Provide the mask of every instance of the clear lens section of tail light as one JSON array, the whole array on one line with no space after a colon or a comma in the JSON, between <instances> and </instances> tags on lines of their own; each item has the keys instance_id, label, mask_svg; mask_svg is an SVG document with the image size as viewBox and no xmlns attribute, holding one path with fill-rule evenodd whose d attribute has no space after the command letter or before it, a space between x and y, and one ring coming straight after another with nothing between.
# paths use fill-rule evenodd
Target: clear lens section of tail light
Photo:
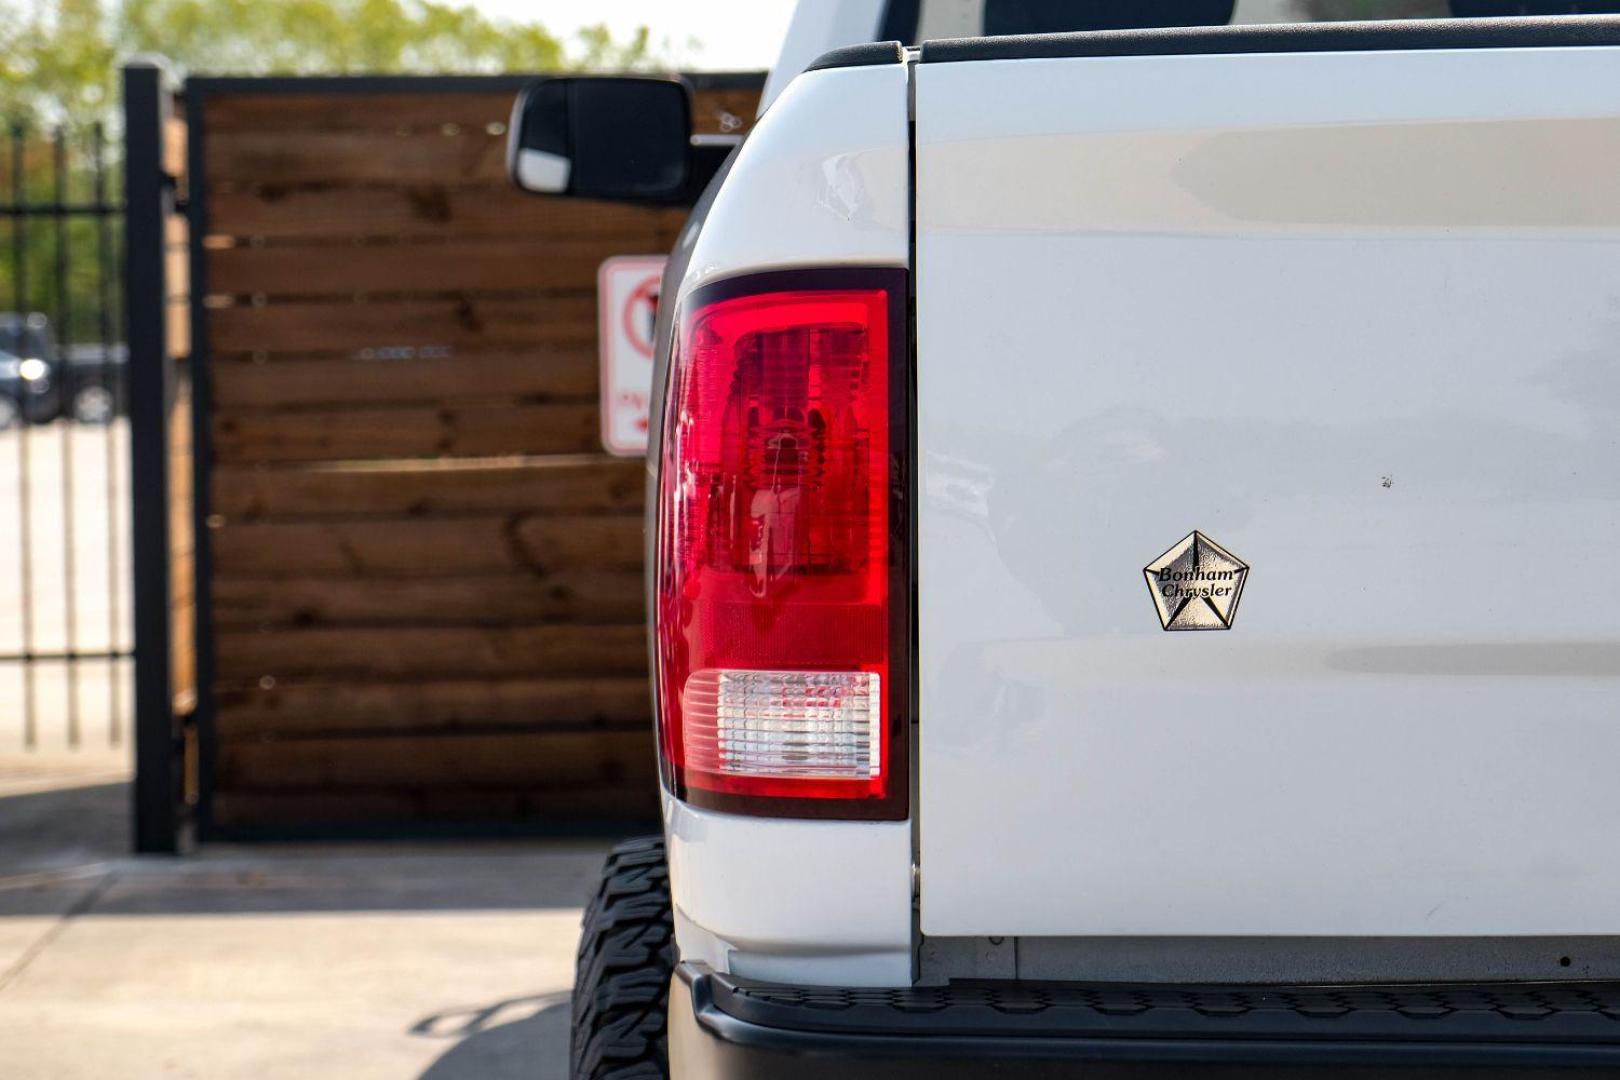
<instances>
[{"instance_id":1,"label":"clear lens section of tail light","mask_svg":"<svg viewBox=\"0 0 1620 1080\"><path fill-rule=\"evenodd\" d=\"M688 767L731 775L808 779L870 780L882 774L880 676L874 673L711 670L695 672L687 681L682 705L683 739Z\"/></svg>"}]
</instances>

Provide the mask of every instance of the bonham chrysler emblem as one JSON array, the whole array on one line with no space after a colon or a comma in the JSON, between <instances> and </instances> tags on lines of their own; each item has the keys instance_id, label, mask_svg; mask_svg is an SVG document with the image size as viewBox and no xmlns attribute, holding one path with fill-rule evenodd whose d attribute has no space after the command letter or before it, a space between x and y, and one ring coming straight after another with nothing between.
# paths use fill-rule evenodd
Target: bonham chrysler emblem
<instances>
[{"instance_id":1,"label":"bonham chrysler emblem","mask_svg":"<svg viewBox=\"0 0 1620 1080\"><path fill-rule=\"evenodd\" d=\"M1164 630L1229 630L1232 626L1249 569L1248 565L1198 531L1194 531L1146 567L1144 572Z\"/></svg>"}]
</instances>

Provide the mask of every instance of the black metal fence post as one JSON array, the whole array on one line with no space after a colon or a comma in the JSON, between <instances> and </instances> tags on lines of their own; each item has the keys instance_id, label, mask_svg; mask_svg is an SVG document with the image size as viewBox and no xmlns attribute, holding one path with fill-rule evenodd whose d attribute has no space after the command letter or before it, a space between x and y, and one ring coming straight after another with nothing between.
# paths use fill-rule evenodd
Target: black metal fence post
<instances>
[{"instance_id":1,"label":"black metal fence post","mask_svg":"<svg viewBox=\"0 0 1620 1080\"><path fill-rule=\"evenodd\" d=\"M180 772L171 675L171 613L169 425L175 386L166 333L165 226L175 195L173 182L163 171L164 134L170 107L163 69L154 63L136 62L124 69L125 169L125 310L128 347L135 664L135 731L134 838L137 852L174 854L178 849Z\"/></svg>"}]
</instances>

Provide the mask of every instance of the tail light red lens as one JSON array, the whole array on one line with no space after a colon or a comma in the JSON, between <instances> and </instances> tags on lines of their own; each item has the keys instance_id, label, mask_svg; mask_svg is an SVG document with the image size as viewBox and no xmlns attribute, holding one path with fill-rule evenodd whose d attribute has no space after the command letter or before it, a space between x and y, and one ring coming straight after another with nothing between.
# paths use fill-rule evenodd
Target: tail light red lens
<instances>
[{"instance_id":1,"label":"tail light red lens","mask_svg":"<svg viewBox=\"0 0 1620 1080\"><path fill-rule=\"evenodd\" d=\"M852 270L764 275L698 290L682 304L665 402L658 512L656 627L661 750L670 786L679 797L716 808L792 816L900 818L906 813L905 726L909 719L909 682L895 656L908 624L902 533L905 439L904 272Z\"/></svg>"}]
</instances>

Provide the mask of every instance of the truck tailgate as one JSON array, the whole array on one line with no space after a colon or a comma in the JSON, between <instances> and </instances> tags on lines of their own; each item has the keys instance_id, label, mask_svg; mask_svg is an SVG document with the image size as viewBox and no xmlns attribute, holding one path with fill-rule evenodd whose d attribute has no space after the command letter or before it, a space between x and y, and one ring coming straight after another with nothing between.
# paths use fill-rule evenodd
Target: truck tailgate
<instances>
[{"instance_id":1,"label":"truck tailgate","mask_svg":"<svg viewBox=\"0 0 1620 1080\"><path fill-rule=\"evenodd\" d=\"M1620 933L1620 268L1620 49L1581 47L1283 54L1056 58L920 64L916 67L921 929L929 935L1516 935Z\"/></svg>"}]
</instances>

